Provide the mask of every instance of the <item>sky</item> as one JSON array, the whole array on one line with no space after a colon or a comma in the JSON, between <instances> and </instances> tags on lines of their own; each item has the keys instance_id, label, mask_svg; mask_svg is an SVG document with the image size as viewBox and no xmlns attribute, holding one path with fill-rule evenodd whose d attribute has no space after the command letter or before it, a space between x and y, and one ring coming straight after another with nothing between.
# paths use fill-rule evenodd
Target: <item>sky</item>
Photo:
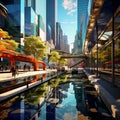
<instances>
[{"instance_id":1,"label":"sky","mask_svg":"<svg viewBox=\"0 0 120 120\"><path fill-rule=\"evenodd\" d=\"M72 46L75 39L75 36L77 28L77 1L75 0L58 0L58 16L57 21L60 22L62 30L63 30L63 34L67 35L68 37L68 42L70 46Z\"/></svg>"}]
</instances>

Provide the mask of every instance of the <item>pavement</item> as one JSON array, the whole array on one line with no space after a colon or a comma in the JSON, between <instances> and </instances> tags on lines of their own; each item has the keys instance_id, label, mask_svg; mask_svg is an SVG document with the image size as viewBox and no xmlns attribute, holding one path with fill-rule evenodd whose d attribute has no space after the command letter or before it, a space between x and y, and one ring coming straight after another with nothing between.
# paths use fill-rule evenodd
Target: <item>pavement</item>
<instances>
[{"instance_id":1,"label":"pavement","mask_svg":"<svg viewBox=\"0 0 120 120\"><path fill-rule=\"evenodd\" d=\"M113 86L113 84L107 80L103 79L99 77L97 77L95 73L92 73L88 70L84 69L84 71L88 77L89 81L90 79L91 84L93 84L99 94L106 105L111 112L113 117L117 119L115 120L120 120L120 92L119 94L120 90L120 87ZM16 76L16 78L22 77L35 75L38 74L48 73L52 70L47 69L49 70L34 71L24 72L19 72L19 75ZM26 90L26 86L24 86L17 89L13 90L12 90L8 92L1 94L0 95L0 100L4 100L6 97L6 96L14 94L16 92L23 91L21 90ZM13 79L12 74L10 73L0 73L0 82ZM31 85L30 86L30 87L34 85L33 84ZM55 71L57 70L53 70L51 71ZM38 84L40 83L35 83Z\"/></svg>"},{"instance_id":2,"label":"pavement","mask_svg":"<svg viewBox=\"0 0 120 120\"><path fill-rule=\"evenodd\" d=\"M38 74L42 74L51 72L52 71L56 71L56 69L52 69L52 70L47 69L47 70L33 71L20 71L18 74L18 76L17 74L15 78L25 77L26 76L30 76ZM0 82L13 79L15 77L12 77L12 73L8 72L1 72L0 75Z\"/></svg>"},{"instance_id":3,"label":"pavement","mask_svg":"<svg viewBox=\"0 0 120 120\"><path fill-rule=\"evenodd\" d=\"M95 73L92 73L88 70L84 70L84 71L88 77L88 78L91 83L92 84L93 84L99 94L107 107L111 112L113 117L117 119L115 120L120 120L120 87L117 87L112 84L113 83L108 80L104 79L100 77L97 77Z\"/></svg>"},{"instance_id":4,"label":"pavement","mask_svg":"<svg viewBox=\"0 0 120 120\"><path fill-rule=\"evenodd\" d=\"M0 83L7 81L10 81L15 79L18 78L29 76L31 76L39 74L39 75L42 74L46 73L45 74L47 73L54 72L57 71L55 69L51 70L47 69L48 70L33 71L24 72L22 71L23 72L20 71L18 75L17 74L15 78L13 76L12 78L12 73L8 72L1 72L0 75ZM19 87L15 89L11 90L7 92L1 93L0 96L0 102L4 102L3 101L8 99L16 95L17 94L18 94L32 88L32 87L36 87L35 86L47 81L48 80L55 76L54 74L52 77L47 78L43 81L40 81L40 80L33 83L27 84L21 87Z\"/></svg>"}]
</instances>

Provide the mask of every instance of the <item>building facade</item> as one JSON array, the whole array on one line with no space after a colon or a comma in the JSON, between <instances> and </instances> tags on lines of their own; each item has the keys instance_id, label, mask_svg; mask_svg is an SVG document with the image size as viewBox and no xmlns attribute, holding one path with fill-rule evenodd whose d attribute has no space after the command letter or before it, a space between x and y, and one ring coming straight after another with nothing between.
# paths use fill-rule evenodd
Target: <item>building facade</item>
<instances>
[{"instance_id":1,"label":"building facade","mask_svg":"<svg viewBox=\"0 0 120 120\"><path fill-rule=\"evenodd\" d=\"M77 49L76 47L77 54L81 54L83 51L84 43L86 35L86 34L88 23L90 12L91 6L91 2L93 1L89 0L83 0L85 1L81 0L77 0L77 32L76 36L77 34L76 38L77 44Z\"/></svg>"},{"instance_id":2,"label":"building facade","mask_svg":"<svg viewBox=\"0 0 120 120\"><path fill-rule=\"evenodd\" d=\"M36 0L35 6L36 6L35 12L37 13L38 17L37 21L38 20L37 22L38 24L37 28L38 34L40 37L42 41L46 41L46 0Z\"/></svg>"},{"instance_id":3,"label":"building facade","mask_svg":"<svg viewBox=\"0 0 120 120\"><path fill-rule=\"evenodd\" d=\"M56 47L56 20L57 6L57 0L46 0L46 35L47 33L46 40L49 41L53 41L53 42Z\"/></svg>"},{"instance_id":4,"label":"building facade","mask_svg":"<svg viewBox=\"0 0 120 120\"><path fill-rule=\"evenodd\" d=\"M62 29L60 23L58 21L56 24L56 47L54 47L58 50L60 50L60 41L61 35L60 37Z\"/></svg>"},{"instance_id":5,"label":"building facade","mask_svg":"<svg viewBox=\"0 0 120 120\"><path fill-rule=\"evenodd\" d=\"M18 42L20 43L21 41L22 36L23 38L24 30L25 23L24 21L25 19L24 14L25 12L24 7L25 5L24 0L19 0L15 1L17 0L11 0L13 1L5 0L7 1L2 0L1 3L8 9L8 13L7 16L4 20L4 25L2 26L0 26L3 30L8 31L9 35L13 36L13 40L14 39Z\"/></svg>"},{"instance_id":6,"label":"building facade","mask_svg":"<svg viewBox=\"0 0 120 120\"><path fill-rule=\"evenodd\" d=\"M64 44L63 45L63 51L67 52L65 53L70 53L69 49L68 40L68 36L64 34L63 37Z\"/></svg>"},{"instance_id":7,"label":"building facade","mask_svg":"<svg viewBox=\"0 0 120 120\"><path fill-rule=\"evenodd\" d=\"M9 35L13 37L13 39L20 43L21 45L25 44L23 42L24 37L30 36L32 35L36 36L40 36L41 40L45 41L46 39L46 0L9 0L1 0L1 3L8 9L8 13L6 18L3 18L0 24L0 26L3 30L8 31Z\"/></svg>"}]
</instances>

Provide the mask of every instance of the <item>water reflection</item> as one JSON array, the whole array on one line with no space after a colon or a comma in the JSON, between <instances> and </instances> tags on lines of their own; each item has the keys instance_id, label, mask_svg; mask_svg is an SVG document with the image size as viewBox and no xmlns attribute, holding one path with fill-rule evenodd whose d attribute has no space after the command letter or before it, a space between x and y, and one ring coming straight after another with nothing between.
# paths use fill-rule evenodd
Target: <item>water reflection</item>
<instances>
[{"instance_id":1,"label":"water reflection","mask_svg":"<svg viewBox=\"0 0 120 120\"><path fill-rule=\"evenodd\" d=\"M86 108L84 90L84 85L82 81L85 80L86 80L84 75L83 79L79 79L79 77L75 76L63 75L63 76L53 79L38 86L11 99L1 104L0 105L0 120L60 120L58 119L65 120L67 119L72 120L79 120L83 119L84 120L88 120L88 114Z\"/></svg>"},{"instance_id":2,"label":"water reflection","mask_svg":"<svg viewBox=\"0 0 120 120\"><path fill-rule=\"evenodd\" d=\"M0 93L2 93L6 92L10 90L12 90L19 87L26 86L28 88L31 83L35 83L39 81L39 83L51 76L55 75L54 71L53 73L49 73L45 74L47 73L42 74L38 74L36 75L23 77L19 78L15 78L12 80L0 81Z\"/></svg>"}]
</instances>

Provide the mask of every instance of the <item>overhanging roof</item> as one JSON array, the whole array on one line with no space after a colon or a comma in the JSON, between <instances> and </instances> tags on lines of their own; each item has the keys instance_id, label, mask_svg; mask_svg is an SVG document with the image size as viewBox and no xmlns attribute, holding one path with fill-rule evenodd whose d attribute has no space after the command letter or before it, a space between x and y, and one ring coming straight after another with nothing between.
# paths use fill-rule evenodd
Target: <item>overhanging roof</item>
<instances>
[{"instance_id":1,"label":"overhanging roof","mask_svg":"<svg viewBox=\"0 0 120 120\"><path fill-rule=\"evenodd\" d=\"M99 0L97 1L95 1L93 7L90 18L87 32L86 37L85 43L84 46L84 53L86 50L90 51L90 50L96 43L97 38L96 37L96 28L95 30L96 25L96 21L97 21L98 29L98 35L100 40L100 36L103 39L109 38L109 37L111 33L112 27L111 27L112 22L113 8L113 4L111 0L105 0L103 1ZM120 1L118 0L113 0L114 4L114 12L115 16L119 13L120 13L115 11L120 11L119 9L120 5ZM115 27L116 25L115 29L118 29L118 27L120 24L120 22L117 21L120 21L120 17L116 17L115 20ZM96 8L95 7L95 3L96 5L98 1L99 4L98 7L99 10L98 10L95 15L94 12ZM101 2L100 4L99 1L101 1Z\"/></svg>"},{"instance_id":2,"label":"overhanging roof","mask_svg":"<svg viewBox=\"0 0 120 120\"><path fill-rule=\"evenodd\" d=\"M6 15L8 10L7 9L5 6L0 3L0 13Z\"/></svg>"},{"instance_id":3,"label":"overhanging roof","mask_svg":"<svg viewBox=\"0 0 120 120\"><path fill-rule=\"evenodd\" d=\"M101 8L103 4L104 0L95 0L93 4L93 6L89 20L88 28L86 36L86 38L84 46L84 52L87 48L88 42L93 29L94 28L97 17L99 14Z\"/></svg>"}]
</instances>

